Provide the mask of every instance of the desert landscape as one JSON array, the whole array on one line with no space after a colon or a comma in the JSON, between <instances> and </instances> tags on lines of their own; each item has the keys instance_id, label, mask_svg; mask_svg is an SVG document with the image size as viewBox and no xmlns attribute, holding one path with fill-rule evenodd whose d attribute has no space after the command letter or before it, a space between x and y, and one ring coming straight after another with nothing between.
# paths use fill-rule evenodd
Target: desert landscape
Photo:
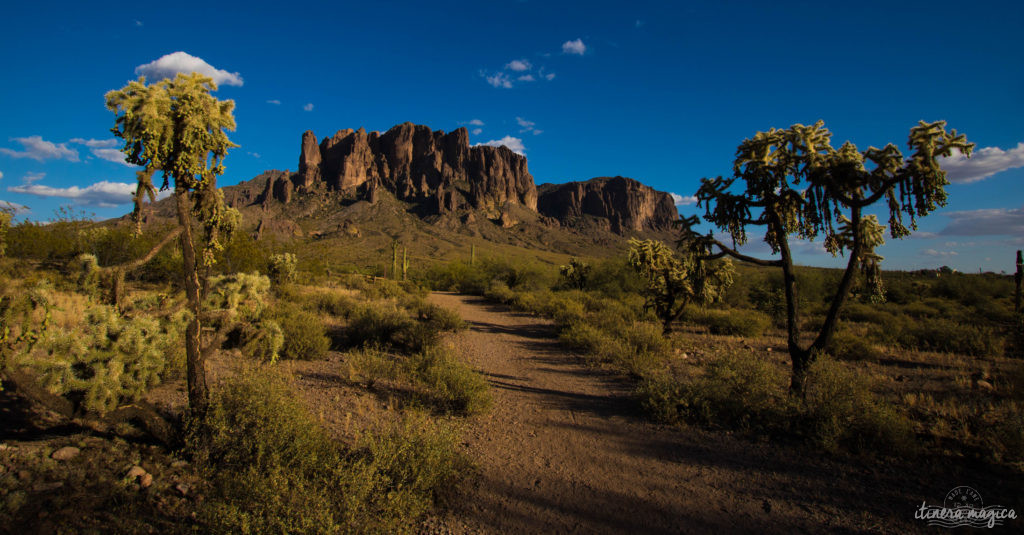
<instances>
[{"instance_id":1,"label":"desert landscape","mask_svg":"<svg viewBox=\"0 0 1024 535\"><path fill-rule=\"evenodd\" d=\"M1024 508L1024 269L1019 214L1022 149L994 147L1001 127L940 98L909 109L883 126L798 99L749 130L747 112L722 134L706 118L681 140L675 125L643 137L631 128L605 132L586 122L565 130L592 144L581 148L553 131L583 96L551 95L545 129L529 119L381 122L295 104L296 119L278 117L280 98L225 98L243 86L242 77L182 51L137 66L134 77L101 81L99 118L80 121L107 137L54 142L12 131L0 159L0 334L0 533L416 533L934 533L955 528L1019 532ZM572 62L608 60L654 36L685 46L659 19L683 21L694 13L658 7L633 16L596 7L590 32L621 15L631 36L583 37L475 74L462 99L483 91L540 91L579 71ZM76 182L77 168L122 174L121 182ZM540 6L509 8L508 31L524 27ZM661 85L621 85L639 96ZM403 5L398 28L419 12ZM397 61L417 51L379 52ZM825 17L782 6L789 16ZM254 73L248 91L269 83ZM12 129L28 121L12 109ZM705 5L707 18L726 15Z\"/></svg>"}]
</instances>

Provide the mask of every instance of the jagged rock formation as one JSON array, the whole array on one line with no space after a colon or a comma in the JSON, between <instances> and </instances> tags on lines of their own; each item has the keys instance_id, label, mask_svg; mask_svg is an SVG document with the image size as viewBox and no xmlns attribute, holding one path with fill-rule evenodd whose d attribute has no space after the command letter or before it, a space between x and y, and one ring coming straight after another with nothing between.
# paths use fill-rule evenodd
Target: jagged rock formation
<instances>
[{"instance_id":1,"label":"jagged rock formation","mask_svg":"<svg viewBox=\"0 0 1024 535\"><path fill-rule=\"evenodd\" d=\"M506 203L518 204L533 210L537 208L537 191L527 167L526 158L504 147L470 146L466 128L460 128L447 134L424 126L404 122L383 133L345 129L317 143L315 134L310 131L303 133L298 173L288 176L273 176L268 182L264 200L273 198L286 204L291 202L293 194L323 190L358 191L368 200L374 203L380 187L390 191L399 199L423 204L431 211L437 213L453 212L466 205L478 209L498 209Z\"/></svg>"},{"instance_id":2,"label":"jagged rock formation","mask_svg":"<svg viewBox=\"0 0 1024 535\"><path fill-rule=\"evenodd\" d=\"M594 178L586 181L560 184L545 184L539 187L538 209L540 213L566 223L586 215L609 219L611 231L621 234L631 231L655 230L661 231L670 229L673 221L678 218L678 213L670 193L658 191L631 178L618 176Z\"/></svg>"}]
</instances>

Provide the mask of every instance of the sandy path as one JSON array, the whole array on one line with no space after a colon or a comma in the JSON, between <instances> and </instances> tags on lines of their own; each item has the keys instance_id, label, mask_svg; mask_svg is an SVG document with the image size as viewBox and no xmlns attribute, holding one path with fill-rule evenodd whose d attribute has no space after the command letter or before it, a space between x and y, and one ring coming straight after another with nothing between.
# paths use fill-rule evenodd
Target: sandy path
<instances>
[{"instance_id":1,"label":"sandy path","mask_svg":"<svg viewBox=\"0 0 1024 535\"><path fill-rule=\"evenodd\" d=\"M547 322L489 304L476 297L435 292L432 301L459 311L471 327L453 340L460 354L490 380L496 402L489 413L472 421L464 440L481 473L450 510L446 523L457 533L574 533L841 532L845 533L922 531L925 527L914 522L913 511L924 500L934 503L956 484L957 476L921 478L921 474L889 464L814 456L807 452L734 438L727 434L664 427L642 421L629 398L628 385L611 375L582 366L557 345L554 328Z\"/></svg>"}]
</instances>

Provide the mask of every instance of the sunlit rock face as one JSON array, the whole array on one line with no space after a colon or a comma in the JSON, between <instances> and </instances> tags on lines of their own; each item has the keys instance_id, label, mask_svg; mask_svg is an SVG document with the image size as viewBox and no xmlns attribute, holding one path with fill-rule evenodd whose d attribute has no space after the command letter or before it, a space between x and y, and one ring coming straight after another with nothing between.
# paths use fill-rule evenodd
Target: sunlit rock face
<instances>
[{"instance_id":1,"label":"sunlit rock face","mask_svg":"<svg viewBox=\"0 0 1024 535\"><path fill-rule=\"evenodd\" d=\"M678 215L673 199L669 193L658 191L631 178L618 176L594 178L586 181L560 184L545 184L540 187L537 206L540 213L564 222L584 216L607 218L612 231L621 234L631 231L658 230L668 230Z\"/></svg>"}]
</instances>

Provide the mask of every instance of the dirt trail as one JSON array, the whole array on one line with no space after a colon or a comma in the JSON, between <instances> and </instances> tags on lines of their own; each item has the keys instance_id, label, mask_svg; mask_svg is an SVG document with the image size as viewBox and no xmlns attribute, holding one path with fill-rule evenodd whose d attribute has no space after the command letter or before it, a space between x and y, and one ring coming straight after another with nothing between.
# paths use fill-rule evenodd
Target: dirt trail
<instances>
[{"instance_id":1,"label":"dirt trail","mask_svg":"<svg viewBox=\"0 0 1024 535\"><path fill-rule=\"evenodd\" d=\"M432 301L458 311L471 327L453 339L458 351L475 368L487 375L496 401L490 412L472 421L464 440L481 473L453 504L446 522L455 533L567 533L848 532L906 532L924 530L913 519L914 508L924 500L934 503L948 491L943 482L917 480L920 475L894 466L807 456L806 452L733 438L727 434L666 427L644 422L629 396L629 386L616 376L582 366L558 344L554 327L545 321L506 310L475 297L435 292Z\"/></svg>"}]
</instances>

